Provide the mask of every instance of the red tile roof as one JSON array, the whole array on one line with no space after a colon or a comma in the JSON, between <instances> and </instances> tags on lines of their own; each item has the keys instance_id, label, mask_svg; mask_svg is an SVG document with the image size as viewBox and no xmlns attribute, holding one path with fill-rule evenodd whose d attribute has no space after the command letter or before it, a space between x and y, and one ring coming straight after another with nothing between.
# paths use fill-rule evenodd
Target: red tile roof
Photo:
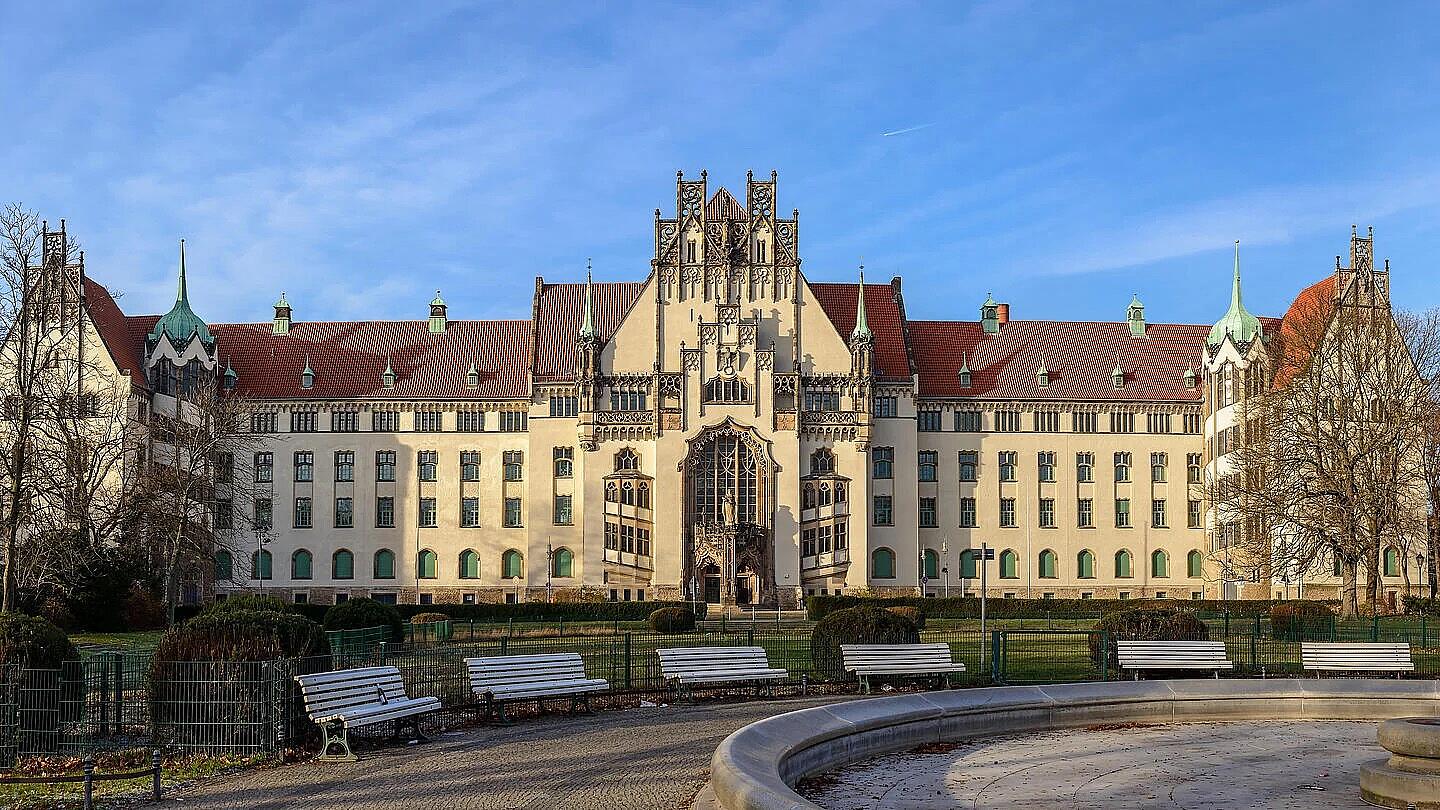
<instances>
[{"instance_id":1,"label":"red tile roof","mask_svg":"<svg viewBox=\"0 0 1440 810\"><path fill-rule=\"evenodd\" d=\"M910 326L922 396L1036 400L1200 401L1203 391L1184 387L1186 366L1199 370L1208 325L1149 324L1146 338L1131 338L1126 322L1011 321L1001 326L997 335L986 335L978 322L910 321ZM961 389L958 374L963 358L968 359L973 386ZM1126 376L1124 388L1114 389L1111 376L1118 357ZM1042 357L1051 377L1048 387L1039 387L1037 377Z\"/></svg>"},{"instance_id":2,"label":"red tile roof","mask_svg":"<svg viewBox=\"0 0 1440 810\"><path fill-rule=\"evenodd\" d=\"M84 299L90 318L117 368L131 375L132 385L147 387L147 380L142 359L143 355L143 331L139 341L135 340L128 317L121 310L106 287L87 277L84 283ZM159 316L152 316L150 320L151 326Z\"/></svg>"},{"instance_id":3,"label":"red tile roof","mask_svg":"<svg viewBox=\"0 0 1440 810\"><path fill-rule=\"evenodd\" d=\"M534 374L537 381L572 379L577 368L576 337L583 317L584 283L546 284L541 288L536 305ZM613 282L593 284L595 327L602 343L610 339L643 287L643 282Z\"/></svg>"},{"instance_id":4,"label":"red tile roof","mask_svg":"<svg viewBox=\"0 0 1440 810\"><path fill-rule=\"evenodd\" d=\"M1308 366L1317 336L1315 330L1329 323L1334 310L1336 276L1330 275L1299 292L1278 325L1279 345L1283 356L1278 360L1272 386L1276 388L1282 387ZM1275 336L1277 327L1266 325L1267 336Z\"/></svg>"},{"instance_id":5,"label":"red tile roof","mask_svg":"<svg viewBox=\"0 0 1440 810\"><path fill-rule=\"evenodd\" d=\"M867 323L875 338L875 366L879 377L888 380L909 380L911 375L910 351L907 346L906 323L899 286L895 284L886 285L866 284L865 289ZM847 343L855 324L859 285L852 283L826 283L810 282L809 286L823 310Z\"/></svg>"},{"instance_id":6,"label":"red tile roof","mask_svg":"<svg viewBox=\"0 0 1440 810\"><path fill-rule=\"evenodd\" d=\"M440 399L528 398L530 389L525 370L529 352L530 322L508 319L502 321L450 321L444 334L430 334L427 321L301 322L292 325L289 335L273 335L271 323L214 324L210 327L217 338L220 367L232 362L238 375L237 392L257 398L333 398ZM381 381L388 359L396 375L395 388L385 389ZM315 375L313 388L300 387L307 356ZM473 360L479 375L479 387L469 388L466 375Z\"/></svg>"}]
</instances>

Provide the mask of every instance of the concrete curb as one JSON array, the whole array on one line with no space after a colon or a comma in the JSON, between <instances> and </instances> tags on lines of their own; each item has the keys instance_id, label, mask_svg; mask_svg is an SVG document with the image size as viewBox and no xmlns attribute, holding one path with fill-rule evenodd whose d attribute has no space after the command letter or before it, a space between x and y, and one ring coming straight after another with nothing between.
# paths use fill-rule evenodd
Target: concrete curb
<instances>
[{"instance_id":1,"label":"concrete curb","mask_svg":"<svg viewBox=\"0 0 1440 810\"><path fill-rule=\"evenodd\" d=\"M802 778L852 762L932 742L1080 727L1104 723L1152 723L1313 719L1376 720L1408 716L1440 716L1440 680L1323 679L1225 680L1186 680L1088 683L951 690L854 701L790 712L750 724L727 737L712 756L710 785L704 792L706 807L718 810L821 810L792 789Z\"/></svg>"}]
</instances>

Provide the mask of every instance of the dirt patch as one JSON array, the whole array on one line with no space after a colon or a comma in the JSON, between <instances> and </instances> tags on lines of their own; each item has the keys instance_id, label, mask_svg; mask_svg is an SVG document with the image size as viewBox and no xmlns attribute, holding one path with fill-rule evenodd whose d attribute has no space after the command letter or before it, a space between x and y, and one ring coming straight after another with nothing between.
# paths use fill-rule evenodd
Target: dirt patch
<instances>
[{"instance_id":1,"label":"dirt patch","mask_svg":"<svg viewBox=\"0 0 1440 810\"><path fill-rule=\"evenodd\" d=\"M1133 729L1142 729L1155 727L1161 724L1143 723L1113 723L1111 724L1102 724L1085 727L1082 730L1086 732L1102 732Z\"/></svg>"},{"instance_id":2,"label":"dirt patch","mask_svg":"<svg viewBox=\"0 0 1440 810\"><path fill-rule=\"evenodd\" d=\"M910 749L910 753L919 754L939 754L950 753L962 747L963 743L955 742L936 742L926 744Z\"/></svg>"}]
</instances>

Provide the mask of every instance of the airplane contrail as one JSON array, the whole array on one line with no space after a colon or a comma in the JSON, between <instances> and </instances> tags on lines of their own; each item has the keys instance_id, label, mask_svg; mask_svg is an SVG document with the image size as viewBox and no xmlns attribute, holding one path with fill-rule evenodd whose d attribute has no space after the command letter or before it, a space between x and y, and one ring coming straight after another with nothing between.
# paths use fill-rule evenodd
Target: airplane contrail
<instances>
[{"instance_id":1,"label":"airplane contrail","mask_svg":"<svg viewBox=\"0 0 1440 810\"><path fill-rule=\"evenodd\" d=\"M935 122L915 126L901 129L882 133L882 137L890 137L905 134L934 126Z\"/></svg>"}]
</instances>

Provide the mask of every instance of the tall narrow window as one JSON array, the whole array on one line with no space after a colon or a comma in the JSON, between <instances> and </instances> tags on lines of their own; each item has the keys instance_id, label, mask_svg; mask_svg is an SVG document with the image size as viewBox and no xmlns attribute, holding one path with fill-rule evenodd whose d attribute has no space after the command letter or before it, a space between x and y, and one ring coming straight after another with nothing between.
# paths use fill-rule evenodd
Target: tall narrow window
<instances>
[{"instance_id":1,"label":"tall narrow window","mask_svg":"<svg viewBox=\"0 0 1440 810\"><path fill-rule=\"evenodd\" d=\"M977 520L976 499L972 497L964 497L960 499L960 520L959 525L963 528L975 528L977 525Z\"/></svg>"},{"instance_id":2,"label":"tall narrow window","mask_svg":"<svg viewBox=\"0 0 1440 810\"><path fill-rule=\"evenodd\" d=\"M1000 498L1000 511L999 526L1007 528L1016 527L1016 500L1013 498Z\"/></svg>"},{"instance_id":3,"label":"tall narrow window","mask_svg":"<svg viewBox=\"0 0 1440 810\"><path fill-rule=\"evenodd\" d=\"M373 572L376 579L395 579L395 556L393 552L387 549L381 549L374 554L374 565Z\"/></svg>"},{"instance_id":4,"label":"tall narrow window","mask_svg":"<svg viewBox=\"0 0 1440 810\"><path fill-rule=\"evenodd\" d=\"M309 482L313 480L313 473L314 455L312 451L296 451L294 454L294 481L299 482Z\"/></svg>"},{"instance_id":5,"label":"tall narrow window","mask_svg":"<svg viewBox=\"0 0 1440 810\"><path fill-rule=\"evenodd\" d=\"M872 578L889 579L895 577L895 557L894 552L887 548L879 548L872 555Z\"/></svg>"},{"instance_id":6,"label":"tall narrow window","mask_svg":"<svg viewBox=\"0 0 1440 810\"><path fill-rule=\"evenodd\" d=\"M501 576L505 579L511 579L522 578L524 575L524 564L523 555L517 550L512 549L506 551L502 556L501 565L502 571Z\"/></svg>"},{"instance_id":7,"label":"tall narrow window","mask_svg":"<svg viewBox=\"0 0 1440 810\"><path fill-rule=\"evenodd\" d=\"M937 482L938 451L928 450L918 451L918 480L922 482Z\"/></svg>"},{"instance_id":8,"label":"tall narrow window","mask_svg":"<svg viewBox=\"0 0 1440 810\"><path fill-rule=\"evenodd\" d=\"M420 579L433 579L437 578L438 572L438 558L434 551L427 549L422 549L417 558L417 574Z\"/></svg>"},{"instance_id":9,"label":"tall narrow window","mask_svg":"<svg viewBox=\"0 0 1440 810\"><path fill-rule=\"evenodd\" d=\"M574 448L567 446L553 447L554 477L558 479L567 479L573 477L573 458Z\"/></svg>"},{"instance_id":10,"label":"tall narrow window","mask_svg":"<svg viewBox=\"0 0 1440 810\"><path fill-rule=\"evenodd\" d=\"M1077 500L1077 528L1094 528L1093 515L1093 499L1087 498L1082 498Z\"/></svg>"},{"instance_id":11,"label":"tall narrow window","mask_svg":"<svg viewBox=\"0 0 1440 810\"><path fill-rule=\"evenodd\" d=\"M1168 522L1167 505L1165 499L1154 499L1152 502L1152 526L1155 528L1168 528Z\"/></svg>"},{"instance_id":12,"label":"tall narrow window","mask_svg":"<svg viewBox=\"0 0 1440 810\"><path fill-rule=\"evenodd\" d=\"M1053 482L1055 479L1055 453L1050 451L1042 451L1037 454L1037 459L1039 479L1042 482Z\"/></svg>"},{"instance_id":13,"label":"tall narrow window","mask_svg":"<svg viewBox=\"0 0 1440 810\"><path fill-rule=\"evenodd\" d=\"M334 510L334 526L337 528L352 528L354 524L353 519L353 499L349 497L339 497L335 499Z\"/></svg>"},{"instance_id":14,"label":"tall narrow window","mask_svg":"<svg viewBox=\"0 0 1440 810\"><path fill-rule=\"evenodd\" d=\"M1079 452L1076 456L1077 481L1083 483L1093 482L1094 454L1089 452Z\"/></svg>"},{"instance_id":15,"label":"tall narrow window","mask_svg":"<svg viewBox=\"0 0 1440 810\"><path fill-rule=\"evenodd\" d=\"M291 578L297 580L308 580L312 578L313 558L310 551L303 549L299 549L292 554L291 565Z\"/></svg>"},{"instance_id":16,"label":"tall narrow window","mask_svg":"<svg viewBox=\"0 0 1440 810\"><path fill-rule=\"evenodd\" d=\"M334 453L335 482L354 482L355 454L353 450L339 450Z\"/></svg>"},{"instance_id":17,"label":"tall narrow window","mask_svg":"<svg viewBox=\"0 0 1440 810\"><path fill-rule=\"evenodd\" d=\"M395 524L394 503L394 498L390 496L380 496L376 498L376 520L375 524L377 528L393 528Z\"/></svg>"},{"instance_id":18,"label":"tall narrow window","mask_svg":"<svg viewBox=\"0 0 1440 810\"><path fill-rule=\"evenodd\" d=\"M554 499L553 521L555 525L571 525L573 521L572 510L572 495L564 494L566 495L556 495Z\"/></svg>"},{"instance_id":19,"label":"tall narrow window","mask_svg":"<svg viewBox=\"0 0 1440 810\"><path fill-rule=\"evenodd\" d=\"M259 452L254 454L254 477L256 483L268 483L273 481L273 454L270 452Z\"/></svg>"},{"instance_id":20,"label":"tall narrow window","mask_svg":"<svg viewBox=\"0 0 1440 810\"><path fill-rule=\"evenodd\" d=\"M438 466L438 452L433 450L422 450L417 452L417 466L418 480L425 482L436 482Z\"/></svg>"},{"instance_id":21,"label":"tall narrow window","mask_svg":"<svg viewBox=\"0 0 1440 810\"><path fill-rule=\"evenodd\" d=\"M999 462L1000 480L1006 482L1012 482L1016 480L1016 453L1013 451L1000 451L998 456Z\"/></svg>"},{"instance_id":22,"label":"tall narrow window","mask_svg":"<svg viewBox=\"0 0 1440 810\"><path fill-rule=\"evenodd\" d=\"M1129 482L1131 478L1130 472L1132 455L1128 452L1118 452L1114 454L1114 480L1118 483Z\"/></svg>"},{"instance_id":23,"label":"tall narrow window","mask_svg":"<svg viewBox=\"0 0 1440 810\"><path fill-rule=\"evenodd\" d=\"M504 526L514 528L523 526L522 501L518 498L506 498L504 502Z\"/></svg>"},{"instance_id":24,"label":"tall narrow window","mask_svg":"<svg viewBox=\"0 0 1440 810\"><path fill-rule=\"evenodd\" d=\"M1127 498L1119 498L1115 500L1115 526L1118 528L1127 528L1131 527L1130 512L1130 500Z\"/></svg>"},{"instance_id":25,"label":"tall narrow window","mask_svg":"<svg viewBox=\"0 0 1440 810\"><path fill-rule=\"evenodd\" d=\"M1052 498L1041 498L1039 505L1039 526L1042 528L1055 528L1056 524L1055 519L1055 500Z\"/></svg>"},{"instance_id":26,"label":"tall narrow window","mask_svg":"<svg viewBox=\"0 0 1440 810\"><path fill-rule=\"evenodd\" d=\"M936 498L932 497L920 497L918 511L919 527L924 528L934 528L938 526L937 517Z\"/></svg>"},{"instance_id":27,"label":"tall narrow window","mask_svg":"<svg viewBox=\"0 0 1440 810\"><path fill-rule=\"evenodd\" d=\"M481 459L479 451L462 451L460 455L461 480L471 482L480 481ZM519 480L508 478L509 471L507 467L507 480Z\"/></svg>"},{"instance_id":28,"label":"tall narrow window","mask_svg":"<svg viewBox=\"0 0 1440 810\"><path fill-rule=\"evenodd\" d=\"M1151 480L1155 483L1164 483L1167 479L1168 454L1161 452L1151 453L1151 467L1152 473Z\"/></svg>"},{"instance_id":29,"label":"tall narrow window","mask_svg":"<svg viewBox=\"0 0 1440 810\"><path fill-rule=\"evenodd\" d=\"M892 502L892 497L888 495L878 495L874 497L873 522L875 526L888 526L893 525Z\"/></svg>"},{"instance_id":30,"label":"tall narrow window","mask_svg":"<svg viewBox=\"0 0 1440 810\"><path fill-rule=\"evenodd\" d=\"M383 482L391 482L395 481L396 468L396 451L376 451L376 480Z\"/></svg>"},{"instance_id":31,"label":"tall narrow window","mask_svg":"<svg viewBox=\"0 0 1440 810\"><path fill-rule=\"evenodd\" d=\"M418 525L423 528L434 528L437 524L437 510L436 499L432 497L423 497L419 499L418 518Z\"/></svg>"},{"instance_id":32,"label":"tall narrow window","mask_svg":"<svg viewBox=\"0 0 1440 810\"><path fill-rule=\"evenodd\" d=\"M893 447L876 447L871 450L872 456L873 479L893 479L893 471L894 451Z\"/></svg>"},{"instance_id":33,"label":"tall narrow window","mask_svg":"<svg viewBox=\"0 0 1440 810\"><path fill-rule=\"evenodd\" d=\"M332 579L354 579L354 557L352 552L346 549L339 549L332 554Z\"/></svg>"},{"instance_id":34,"label":"tall narrow window","mask_svg":"<svg viewBox=\"0 0 1440 810\"><path fill-rule=\"evenodd\" d=\"M973 482L977 480L978 464L978 453L975 451L959 451L959 480L963 482Z\"/></svg>"},{"instance_id":35,"label":"tall narrow window","mask_svg":"<svg viewBox=\"0 0 1440 810\"><path fill-rule=\"evenodd\" d=\"M294 503L294 520L293 524L295 529L307 529L312 527L312 502L310 497L296 497Z\"/></svg>"},{"instance_id":36,"label":"tall narrow window","mask_svg":"<svg viewBox=\"0 0 1440 810\"><path fill-rule=\"evenodd\" d=\"M504 451L503 456L503 467L504 479L507 481L518 481L523 480L523 451Z\"/></svg>"},{"instance_id":37,"label":"tall narrow window","mask_svg":"<svg viewBox=\"0 0 1440 810\"><path fill-rule=\"evenodd\" d=\"M480 518L479 499L476 497L467 497L461 499L461 515L460 526L467 528L472 528L480 525Z\"/></svg>"}]
</instances>

